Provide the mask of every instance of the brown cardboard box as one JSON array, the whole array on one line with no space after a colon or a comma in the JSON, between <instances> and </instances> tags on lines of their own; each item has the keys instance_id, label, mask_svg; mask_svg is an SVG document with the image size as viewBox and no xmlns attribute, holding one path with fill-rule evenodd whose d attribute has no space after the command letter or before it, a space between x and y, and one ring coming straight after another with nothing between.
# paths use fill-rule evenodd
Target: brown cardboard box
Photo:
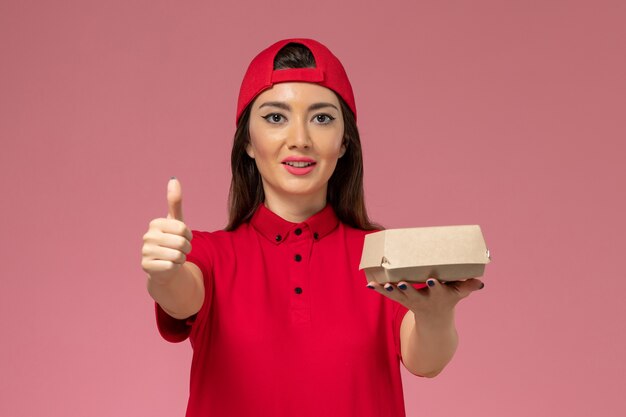
<instances>
[{"instance_id":1,"label":"brown cardboard box","mask_svg":"<svg viewBox=\"0 0 626 417\"><path fill-rule=\"evenodd\" d=\"M444 281L462 280L482 276L486 265L491 259L479 225L460 225L456 226L444 226L392 229L366 234L359 270L363 269L368 281L375 281L379 283L406 281L415 283L424 282L431 277Z\"/></svg>"}]
</instances>

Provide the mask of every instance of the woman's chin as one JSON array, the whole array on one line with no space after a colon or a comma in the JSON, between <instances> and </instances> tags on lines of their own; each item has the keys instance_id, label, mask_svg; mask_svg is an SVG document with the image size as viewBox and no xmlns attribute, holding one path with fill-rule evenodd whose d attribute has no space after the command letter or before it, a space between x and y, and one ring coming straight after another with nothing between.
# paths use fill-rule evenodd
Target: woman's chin
<instances>
[{"instance_id":1,"label":"woman's chin","mask_svg":"<svg viewBox=\"0 0 626 417\"><path fill-rule=\"evenodd\" d=\"M284 187L278 190L279 194L285 196L297 196L303 198L309 197L313 198L317 195L325 195L325 191L318 188L303 187L302 181L300 184L291 184L291 186Z\"/></svg>"}]
</instances>

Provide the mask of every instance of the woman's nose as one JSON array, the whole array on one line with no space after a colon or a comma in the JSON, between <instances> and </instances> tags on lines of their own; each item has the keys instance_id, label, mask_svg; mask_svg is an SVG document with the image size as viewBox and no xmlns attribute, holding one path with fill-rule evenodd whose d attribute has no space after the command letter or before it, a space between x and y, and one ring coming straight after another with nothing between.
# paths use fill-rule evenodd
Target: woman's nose
<instances>
[{"instance_id":1,"label":"woman's nose","mask_svg":"<svg viewBox=\"0 0 626 417\"><path fill-rule=\"evenodd\" d=\"M305 120L304 119L300 120L296 119L289 130L288 135L287 141L289 148L297 147L308 148L311 144L311 139L309 130Z\"/></svg>"}]
</instances>

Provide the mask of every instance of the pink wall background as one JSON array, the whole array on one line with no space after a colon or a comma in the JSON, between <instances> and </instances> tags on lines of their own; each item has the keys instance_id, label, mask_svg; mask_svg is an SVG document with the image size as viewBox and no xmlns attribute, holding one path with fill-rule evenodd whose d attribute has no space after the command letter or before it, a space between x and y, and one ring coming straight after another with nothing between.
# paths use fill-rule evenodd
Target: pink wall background
<instances>
[{"instance_id":1,"label":"pink wall background","mask_svg":"<svg viewBox=\"0 0 626 417\"><path fill-rule=\"evenodd\" d=\"M183 185L186 224L195 229L214 230L225 226L231 144L237 91L249 60L268 44L285 37L313 37L327 44L342 59L354 86L364 149L367 202L372 217L389 228L457 224L480 224L493 257L484 278L486 287L457 306L460 346L451 364L435 379L418 379L403 369L407 416L624 416L626 411L623 393L626 349L624 293L625 211L626 7L624 1L506 1L498 0L343 2L321 0L317 2L272 1L241 3L185 1L78 1L46 2L0 1L0 188L2 192L0 286L0 415L8 417L53 416L182 416L186 407L191 349L188 342L170 345L159 337L140 264L142 239L151 218L166 216L166 183L175 174Z\"/></svg>"}]
</instances>

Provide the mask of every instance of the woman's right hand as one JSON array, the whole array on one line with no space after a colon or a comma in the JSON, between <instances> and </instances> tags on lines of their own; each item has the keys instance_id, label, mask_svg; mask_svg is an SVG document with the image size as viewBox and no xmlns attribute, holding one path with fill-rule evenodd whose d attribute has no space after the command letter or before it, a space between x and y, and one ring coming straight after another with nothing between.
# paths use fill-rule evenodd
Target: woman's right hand
<instances>
[{"instance_id":1,"label":"woman's right hand","mask_svg":"<svg viewBox=\"0 0 626 417\"><path fill-rule=\"evenodd\" d=\"M154 283L167 284L179 273L180 269L186 260L186 256L191 250L192 233L183 221L182 206L182 193L180 183L177 178L173 177L169 180L167 190L168 214L166 218L155 218L150 222L148 231L143 235L142 258L142 268Z\"/></svg>"}]
</instances>

